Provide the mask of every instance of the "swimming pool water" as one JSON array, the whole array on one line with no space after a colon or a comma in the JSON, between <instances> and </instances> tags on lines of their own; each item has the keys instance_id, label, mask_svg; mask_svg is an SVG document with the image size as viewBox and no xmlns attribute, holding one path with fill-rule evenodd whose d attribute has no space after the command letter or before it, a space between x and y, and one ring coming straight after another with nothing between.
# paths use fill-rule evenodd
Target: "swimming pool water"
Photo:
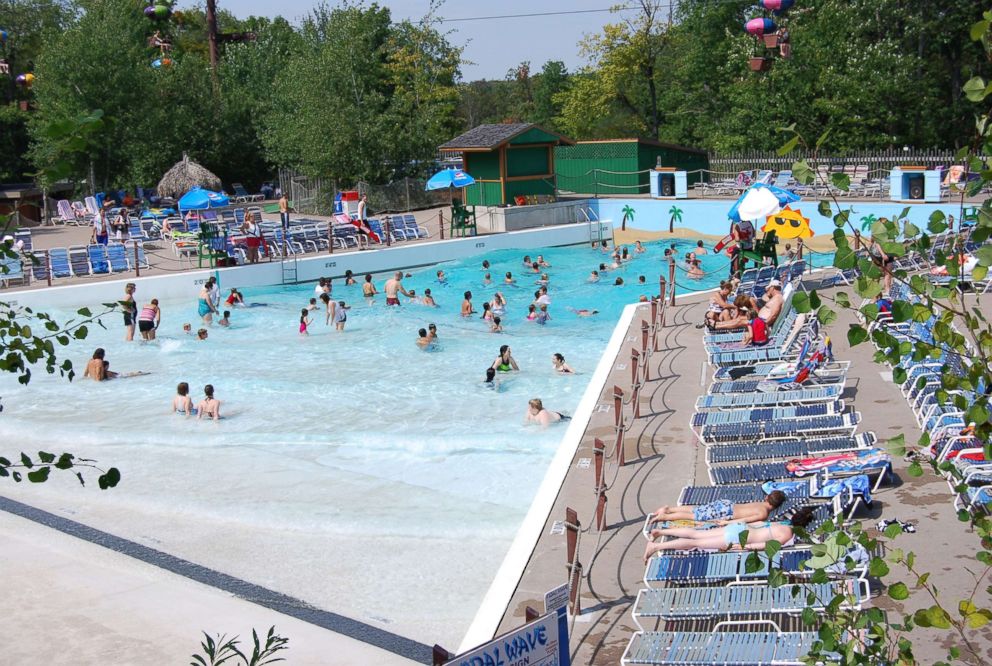
<instances>
[{"instance_id":1,"label":"swimming pool water","mask_svg":"<svg viewBox=\"0 0 992 666\"><path fill-rule=\"evenodd\" d=\"M447 285L437 283L434 267L415 271L403 283L419 295L429 286L440 308L404 303L401 308L385 308L382 295L369 304L359 288L334 279L333 296L351 305L345 332L336 332L317 311L309 338L298 335L300 310L314 295L313 284L245 290L246 300L267 306L234 310L231 329L211 328L208 341L199 342L181 332L183 322L199 328L194 293L184 302L164 302L158 342L124 344L120 314L107 317L107 327L64 351L80 371L96 346L105 347L114 371L146 370L150 375L97 384L80 378L71 383L37 373L26 390L9 377L0 379L5 408L0 420L0 437L25 450L70 451L122 469L122 485L105 493L59 476L43 486L4 486L3 493L107 531L424 642L456 643L464 633L514 536L564 432L562 425L543 430L522 425L527 399L540 396L549 408L568 413L577 406L623 306L656 292L665 243L646 244L648 251L593 285L586 277L609 257L585 247L496 252L438 266L448 274ZM206 383L214 384L225 418L217 423L185 419L169 412L177 382L188 381L197 402ZM524 320L539 276L523 268L522 255L542 254L549 263L552 320L544 327ZM464 290L472 290L476 311L498 288L509 300L503 334L493 334L479 316L463 319L458 313ZM503 378L498 392L484 387L482 379L502 343L510 345L522 371ZM679 282L709 289L725 275L726 257L703 256L703 270L720 271L694 283L680 271ZM418 329L433 321L439 327L439 351L425 352L414 345ZM552 352L561 352L579 375L557 376L550 365ZM518 285L483 286L483 258L496 284L511 270ZM599 309L597 317L579 318L566 307ZM155 296L139 286L137 298L142 305ZM380 292L386 275L375 276ZM618 275L627 286L611 286ZM692 246L680 240L681 255Z\"/></svg>"}]
</instances>

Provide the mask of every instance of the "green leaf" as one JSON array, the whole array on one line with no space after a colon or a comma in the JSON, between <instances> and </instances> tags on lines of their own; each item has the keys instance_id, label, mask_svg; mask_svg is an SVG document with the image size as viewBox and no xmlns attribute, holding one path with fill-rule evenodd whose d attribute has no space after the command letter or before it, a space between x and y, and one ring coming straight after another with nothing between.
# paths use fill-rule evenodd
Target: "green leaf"
<instances>
[{"instance_id":1,"label":"green leaf","mask_svg":"<svg viewBox=\"0 0 992 666\"><path fill-rule=\"evenodd\" d=\"M815 179L815 174L812 168L807 161L803 160L793 164L793 177L801 184L807 185L812 183Z\"/></svg>"},{"instance_id":2,"label":"green leaf","mask_svg":"<svg viewBox=\"0 0 992 666\"><path fill-rule=\"evenodd\" d=\"M828 128L819 136L816 142L815 146L817 151L821 148L826 141L830 134L832 130L831 128Z\"/></svg>"},{"instance_id":3,"label":"green leaf","mask_svg":"<svg viewBox=\"0 0 992 666\"><path fill-rule=\"evenodd\" d=\"M983 101L986 95L986 82L980 77L973 77L963 85L962 90L968 100L972 102L979 102Z\"/></svg>"},{"instance_id":4,"label":"green leaf","mask_svg":"<svg viewBox=\"0 0 992 666\"><path fill-rule=\"evenodd\" d=\"M838 316L835 311L825 306L823 306L817 310L817 318L823 326L829 326L836 322Z\"/></svg>"},{"instance_id":5,"label":"green leaf","mask_svg":"<svg viewBox=\"0 0 992 666\"><path fill-rule=\"evenodd\" d=\"M119 482L121 478L120 472L115 468L110 468L107 472L98 477L98 484L101 490L104 490L115 487Z\"/></svg>"},{"instance_id":6,"label":"green leaf","mask_svg":"<svg viewBox=\"0 0 992 666\"><path fill-rule=\"evenodd\" d=\"M922 467L919 462L913 461L915 462L911 462L907 469L908 474L913 477L920 477L923 475L923 471Z\"/></svg>"},{"instance_id":7,"label":"green leaf","mask_svg":"<svg viewBox=\"0 0 992 666\"><path fill-rule=\"evenodd\" d=\"M892 310L891 310L893 321L898 323L910 320L913 316L913 306L910 302L896 300L892 305Z\"/></svg>"},{"instance_id":8,"label":"green leaf","mask_svg":"<svg viewBox=\"0 0 992 666\"><path fill-rule=\"evenodd\" d=\"M889 574L890 570L888 565L881 557L873 557L869 564L869 576L879 578Z\"/></svg>"},{"instance_id":9,"label":"green leaf","mask_svg":"<svg viewBox=\"0 0 992 666\"><path fill-rule=\"evenodd\" d=\"M807 313L811 311L810 295L806 292L798 292L793 295L792 307L798 313Z\"/></svg>"},{"instance_id":10,"label":"green leaf","mask_svg":"<svg viewBox=\"0 0 992 666\"><path fill-rule=\"evenodd\" d=\"M989 411L987 407L981 404L974 404L966 411L965 420L969 422L973 422L980 426L989 420Z\"/></svg>"},{"instance_id":11,"label":"green leaf","mask_svg":"<svg viewBox=\"0 0 992 666\"><path fill-rule=\"evenodd\" d=\"M915 225L907 221L904 225L904 229L903 234L906 239L911 239L915 238L920 235L920 229Z\"/></svg>"},{"instance_id":12,"label":"green leaf","mask_svg":"<svg viewBox=\"0 0 992 666\"><path fill-rule=\"evenodd\" d=\"M53 454L42 451L38 451L38 457L41 462L45 464L52 463L55 459L55 455Z\"/></svg>"},{"instance_id":13,"label":"green leaf","mask_svg":"<svg viewBox=\"0 0 992 666\"><path fill-rule=\"evenodd\" d=\"M972 281L982 281L986 279L989 268L988 266L979 266L974 267L972 271Z\"/></svg>"},{"instance_id":14,"label":"green leaf","mask_svg":"<svg viewBox=\"0 0 992 666\"><path fill-rule=\"evenodd\" d=\"M886 526L883 532L887 539L893 539L898 535L902 534L902 527L897 523Z\"/></svg>"},{"instance_id":15,"label":"green leaf","mask_svg":"<svg viewBox=\"0 0 992 666\"><path fill-rule=\"evenodd\" d=\"M830 178L831 184L838 189L844 191L848 191L850 188L850 178L847 174L841 173L831 173Z\"/></svg>"},{"instance_id":16,"label":"green leaf","mask_svg":"<svg viewBox=\"0 0 992 666\"><path fill-rule=\"evenodd\" d=\"M905 382L907 378L907 371L900 366L893 369L893 381L898 384L901 384Z\"/></svg>"},{"instance_id":17,"label":"green leaf","mask_svg":"<svg viewBox=\"0 0 992 666\"><path fill-rule=\"evenodd\" d=\"M982 20L975 23L970 27L969 34L972 41L980 41L989 28L990 22L986 20Z\"/></svg>"},{"instance_id":18,"label":"green leaf","mask_svg":"<svg viewBox=\"0 0 992 666\"><path fill-rule=\"evenodd\" d=\"M21 459L21 463L24 467L29 468L33 468L33 463L30 457L26 454L22 452L20 457Z\"/></svg>"},{"instance_id":19,"label":"green leaf","mask_svg":"<svg viewBox=\"0 0 992 666\"><path fill-rule=\"evenodd\" d=\"M779 148L777 151L778 156L784 156L790 153L795 149L798 144L800 137L797 135L795 135Z\"/></svg>"},{"instance_id":20,"label":"green leaf","mask_svg":"<svg viewBox=\"0 0 992 666\"><path fill-rule=\"evenodd\" d=\"M45 482L48 478L51 467L45 466L28 473L27 476L28 480L34 483L40 483Z\"/></svg>"},{"instance_id":21,"label":"green leaf","mask_svg":"<svg viewBox=\"0 0 992 666\"><path fill-rule=\"evenodd\" d=\"M824 217L831 218L832 216L832 211L830 202L827 200L820 200L817 209L820 215Z\"/></svg>"},{"instance_id":22,"label":"green leaf","mask_svg":"<svg viewBox=\"0 0 992 666\"><path fill-rule=\"evenodd\" d=\"M845 308L850 308L850 300L849 295L845 292L837 292L834 297L835 301L840 307Z\"/></svg>"},{"instance_id":23,"label":"green leaf","mask_svg":"<svg viewBox=\"0 0 992 666\"><path fill-rule=\"evenodd\" d=\"M869 335L866 329L856 324L852 324L847 332L847 336L849 344L852 347L856 346L864 342L868 339Z\"/></svg>"},{"instance_id":24,"label":"green leaf","mask_svg":"<svg viewBox=\"0 0 992 666\"><path fill-rule=\"evenodd\" d=\"M888 593L891 598L897 601L901 601L907 599L909 596L909 591L906 585L900 581L889 586Z\"/></svg>"},{"instance_id":25,"label":"green leaf","mask_svg":"<svg viewBox=\"0 0 992 666\"><path fill-rule=\"evenodd\" d=\"M990 619L988 611L984 612L974 612L967 615L966 620L967 626L971 629L977 629L989 623Z\"/></svg>"}]
</instances>

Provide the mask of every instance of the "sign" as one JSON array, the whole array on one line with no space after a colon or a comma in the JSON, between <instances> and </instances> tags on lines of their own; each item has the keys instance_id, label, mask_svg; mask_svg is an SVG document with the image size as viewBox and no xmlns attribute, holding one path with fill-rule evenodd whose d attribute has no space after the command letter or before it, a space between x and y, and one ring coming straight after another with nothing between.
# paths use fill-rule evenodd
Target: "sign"
<instances>
[{"instance_id":1,"label":"sign","mask_svg":"<svg viewBox=\"0 0 992 666\"><path fill-rule=\"evenodd\" d=\"M548 591L545 595L545 612L548 613L556 612L560 609L566 609L569 599L569 584L567 583Z\"/></svg>"},{"instance_id":2,"label":"sign","mask_svg":"<svg viewBox=\"0 0 992 666\"><path fill-rule=\"evenodd\" d=\"M445 666L570 666L567 614L563 608L555 612L548 613L534 621L446 662Z\"/></svg>"}]
</instances>

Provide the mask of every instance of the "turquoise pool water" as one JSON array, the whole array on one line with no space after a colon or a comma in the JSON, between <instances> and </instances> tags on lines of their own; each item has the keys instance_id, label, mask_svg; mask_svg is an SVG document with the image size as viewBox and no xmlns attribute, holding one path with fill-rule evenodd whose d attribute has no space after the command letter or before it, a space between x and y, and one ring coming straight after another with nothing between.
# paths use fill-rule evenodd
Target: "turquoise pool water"
<instances>
[{"instance_id":1,"label":"turquoise pool water","mask_svg":"<svg viewBox=\"0 0 992 666\"><path fill-rule=\"evenodd\" d=\"M125 477L119 488L105 493L61 478L43 486L4 486L5 493L96 527L422 641L455 644L469 624L532 499L565 428L542 429L522 425L527 400L538 396L552 409L570 413L578 403L624 306L656 291L665 243L646 244L648 251L593 284L586 279L608 256L583 247L498 252L440 265L449 279L439 285L433 267L417 270L403 282L420 295L430 287L440 308L404 302L401 308L384 308L383 296L367 303L359 288L335 279L333 295L351 305L345 332L336 332L317 311L309 338L298 335L299 311L314 295L313 284L245 291L247 299L267 306L235 310L228 331L215 326L204 343L181 334L184 321L198 328L194 292L185 302L163 302L163 322L156 343L125 343L119 314L66 351L80 371L95 346L105 347L113 370L151 372L146 376L97 384L36 375L29 388L20 390L8 376L0 379L5 408L0 423L0 436L26 449L67 450L119 467ZM175 385L186 380L199 401L204 384L214 384L226 418L218 423L192 421L169 413ZM543 327L524 319L539 277L521 264L524 253L550 261L551 321ZM464 319L458 314L463 292L471 289L477 309L499 289L509 301L502 334L493 334L478 315ZM482 379L502 343L510 345L522 371L503 378L498 392L484 387ZM703 256L703 269L715 272L695 282L680 271L679 283L705 290L725 276L726 257ZM426 353L414 345L417 329L434 322L440 331L440 350ZM552 372L551 354L560 351L579 374L565 377ZM518 284L484 286L484 258L496 283L511 271ZM598 308L596 317L580 318L566 308ZM141 304L155 296L139 287ZM693 245L679 241L680 256ZM386 276L375 276L380 291ZM612 286L619 275L627 285Z\"/></svg>"}]
</instances>

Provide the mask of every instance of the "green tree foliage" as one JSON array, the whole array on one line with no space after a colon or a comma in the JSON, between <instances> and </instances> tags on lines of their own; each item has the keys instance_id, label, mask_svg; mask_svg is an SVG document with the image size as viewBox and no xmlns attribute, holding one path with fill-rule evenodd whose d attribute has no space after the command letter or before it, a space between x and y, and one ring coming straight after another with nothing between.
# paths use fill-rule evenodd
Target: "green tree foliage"
<instances>
[{"instance_id":1,"label":"green tree foliage","mask_svg":"<svg viewBox=\"0 0 992 666\"><path fill-rule=\"evenodd\" d=\"M439 144L451 137L456 94L454 86L461 55L434 27L432 14L419 23L392 24L389 10L378 5L346 2L331 10L321 5L303 22L301 51L290 59L275 87L276 100L264 121L263 143L273 162L294 166L308 174L327 176L346 181L361 179L380 182L405 173L413 161L431 159Z\"/></svg>"}]
</instances>

